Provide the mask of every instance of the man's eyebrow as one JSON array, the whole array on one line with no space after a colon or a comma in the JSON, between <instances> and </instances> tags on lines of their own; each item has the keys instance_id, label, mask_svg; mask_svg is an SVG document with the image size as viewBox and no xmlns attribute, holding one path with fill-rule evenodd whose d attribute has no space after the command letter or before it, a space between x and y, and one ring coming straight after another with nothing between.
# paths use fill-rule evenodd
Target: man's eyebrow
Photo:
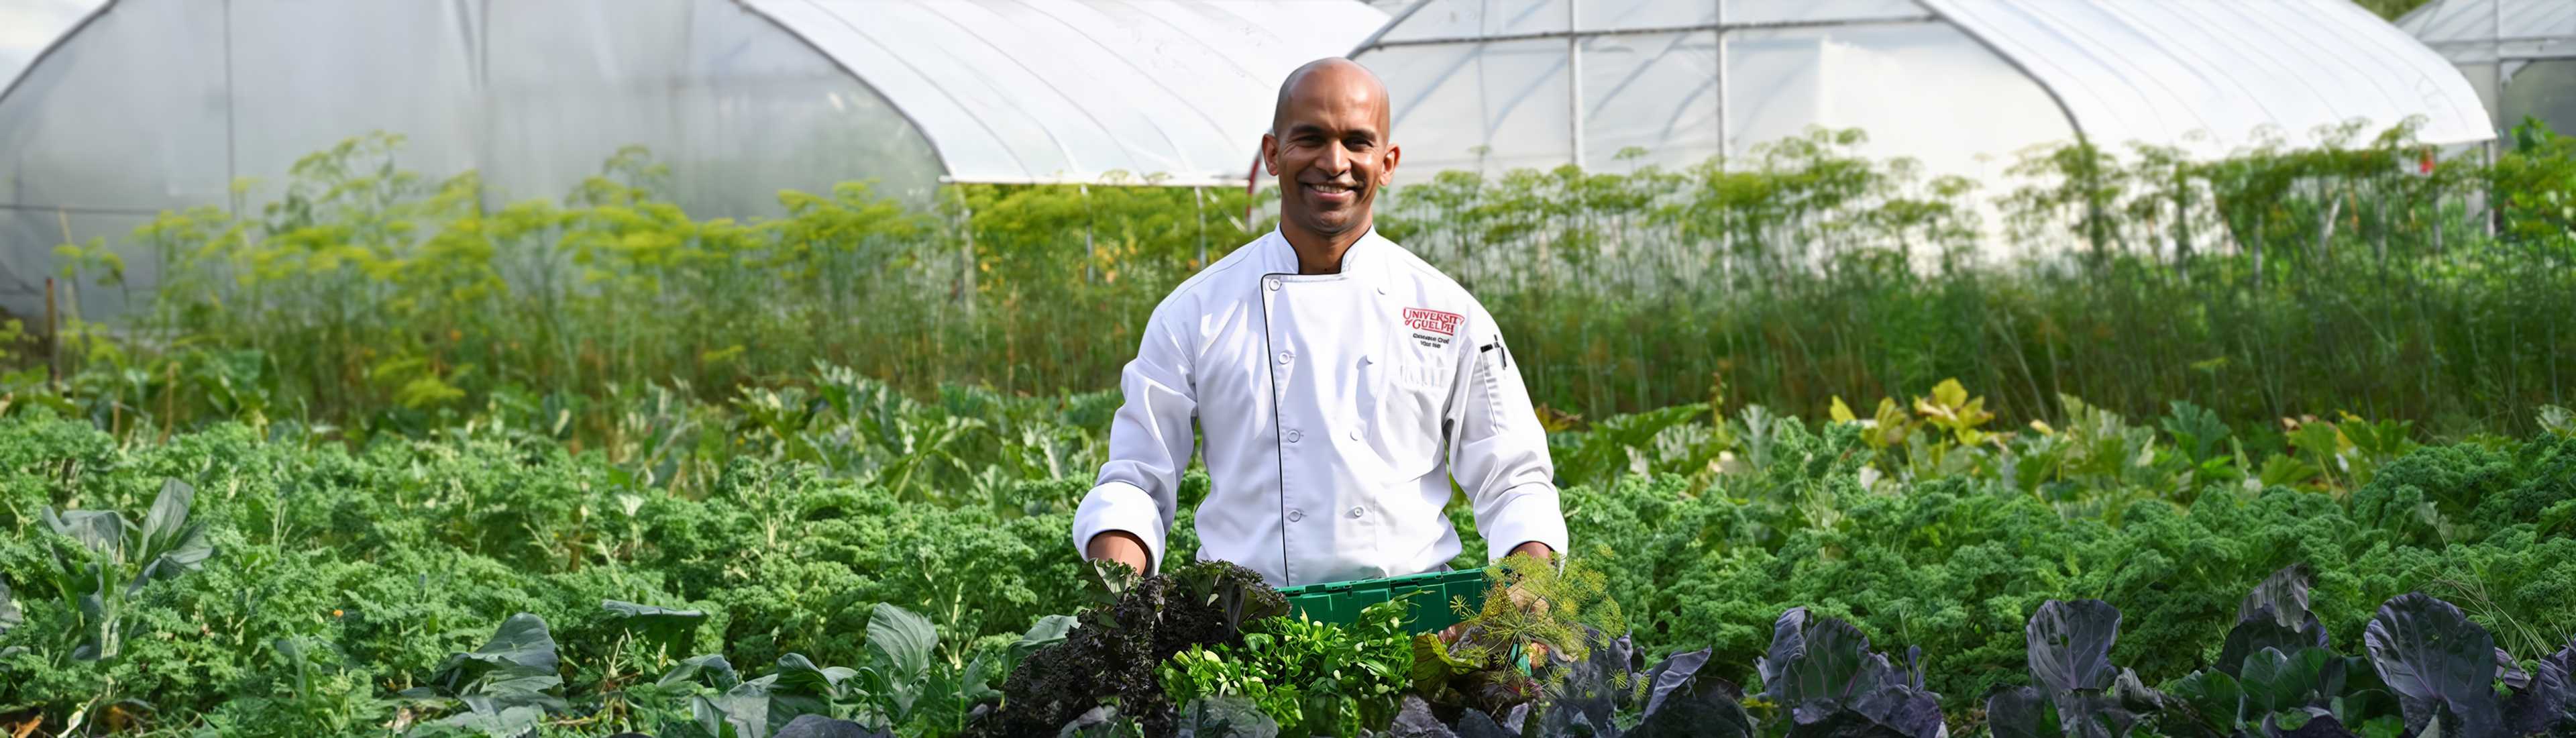
<instances>
[{"instance_id":1,"label":"man's eyebrow","mask_svg":"<svg viewBox=\"0 0 2576 738\"><path fill-rule=\"evenodd\" d=\"M1323 127L1312 123L1299 123L1291 126L1288 131L1291 135L1309 133L1322 133L1326 132Z\"/></svg>"}]
</instances>

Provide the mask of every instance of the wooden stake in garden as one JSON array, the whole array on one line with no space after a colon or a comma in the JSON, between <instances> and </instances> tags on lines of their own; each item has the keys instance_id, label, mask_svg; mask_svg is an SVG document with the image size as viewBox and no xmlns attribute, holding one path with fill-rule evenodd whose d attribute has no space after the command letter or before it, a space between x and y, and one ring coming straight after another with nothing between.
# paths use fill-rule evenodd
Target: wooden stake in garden
<instances>
[{"instance_id":1,"label":"wooden stake in garden","mask_svg":"<svg viewBox=\"0 0 2576 738\"><path fill-rule=\"evenodd\" d=\"M48 276L45 281L45 331L47 347L47 356L48 382L53 391L59 393L62 388L59 354L60 343L54 277Z\"/></svg>"}]
</instances>

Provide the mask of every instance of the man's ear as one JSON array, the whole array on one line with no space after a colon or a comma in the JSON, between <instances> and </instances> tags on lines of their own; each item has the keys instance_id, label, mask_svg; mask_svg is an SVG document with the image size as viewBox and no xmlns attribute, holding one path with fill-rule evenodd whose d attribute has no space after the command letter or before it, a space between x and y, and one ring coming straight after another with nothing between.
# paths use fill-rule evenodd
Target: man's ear
<instances>
[{"instance_id":1,"label":"man's ear","mask_svg":"<svg viewBox=\"0 0 2576 738\"><path fill-rule=\"evenodd\" d=\"M1378 172L1378 185L1382 187L1391 184L1393 172L1397 169L1401 155L1401 147L1390 144L1383 152L1383 163Z\"/></svg>"},{"instance_id":2,"label":"man's ear","mask_svg":"<svg viewBox=\"0 0 2576 738\"><path fill-rule=\"evenodd\" d=\"M1265 170L1268 175L1276 177L1279 173L1277 158L1278 141L1274 133L1263 133L1261 143L1260 154Z\"/></svg>"}]
</instances>

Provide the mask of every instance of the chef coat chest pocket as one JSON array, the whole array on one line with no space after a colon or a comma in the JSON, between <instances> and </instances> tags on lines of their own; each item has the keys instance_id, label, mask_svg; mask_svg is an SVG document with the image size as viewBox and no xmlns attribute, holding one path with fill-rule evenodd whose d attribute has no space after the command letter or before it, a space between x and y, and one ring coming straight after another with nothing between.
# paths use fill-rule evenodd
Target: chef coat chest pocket
<instances>
[{"instance_id":1,"label":"chef coat chest pocket","mask_svg":"<svg viewBox=\"0 0 2576 738\"><path fill-rule=\"evenodd\" d=\"M1387 357L1373 384L1377 390L1377 422L1373 424L1378 449L1399 481L1415 479L1434 471L1440 458L1442 442L1440 423L1450 391L1450 357L1445 346L1427 345L1399 325L1383 343L1382 354Z\"/></svg>"}]
</instances>

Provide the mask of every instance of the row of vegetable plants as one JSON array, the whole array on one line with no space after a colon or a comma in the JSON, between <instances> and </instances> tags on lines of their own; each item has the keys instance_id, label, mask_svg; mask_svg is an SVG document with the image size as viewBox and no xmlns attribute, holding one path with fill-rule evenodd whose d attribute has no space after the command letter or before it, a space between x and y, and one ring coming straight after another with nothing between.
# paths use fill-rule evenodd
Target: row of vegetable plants
<instances>
[{"instance_id":1,"label":"row of vegetable plants","mask_svg":"<svg viewBox=\"0 0 2576 738\"><path fill-rule=\"evenodd\" d=\"M1076 617L1050 616L1002 650L976 658L962 673L940 673L932 657L938 635L921 615L881 603L870 617L871 657L861 668L818 667L791 653L769 674L746 680L719 653L688 658L658 679L629 689L631 700L687 700L662 726L662 736L892 736L889 726L938 725L971 736L1069 735L1551 737L1947 736L1951 729L1938 694L1926 690L1921 647L1892 659L1851 623L1793 607L1774 621L1768 649L1752 665L1754 691L1716 675L1710 648L1678 653L1645 667L1633 642L1565 615L1498 607L1468 619L1466 636L1404 635L1402 600L1372 606L1349 628L1301 620L1251 572L1218 562L1140 579L1102 571L1102 602ZM2524 664L2456 606L2427 594L2406 594L2381 604L2367 625L2360 654L2339 654L2309 605L2310 573L2295 565L2274 573L2245 596L2213 664L2156 688L2111 660L2122 612L2103 600L2046 601L2023 627L2029 684L1994 691L1970 726L1997 736L2561 736L2576 728L2576 640ZM483 647L449 657L427 694L454 697L464 708L423 733L512 736L538 732L545 712L564 704L541 690L559 685L554 648L541 618L515 615ZM638 634L665 632L702 614L611 602ZM1546 562L1517 561L1497 567L1497 586L1508 577L1549 571ZM1504 644L1545 653L1530 663L1502 658Z\"/></svg>"},{"instance_id":2,"label":"row of vegetable plants","mask_svg":"<svg viewBox=\"0 0 2576 738\"><path fill-rule=\"evenodd\" d=\"M1536 399L1559 409L1638 413L1701 399L1719 374L1730 402L1820 414L1830 397L1914 393L1950 376L1985 389L2012 423L2061 415L2060 393L2140 416L2186 400L2238 423L2347 410L2444 434L2529 431L2526 407L2569 403L2571 345L2556 317L2576 312L2576 243L2565 208L2576 196L2576 141L2533 127L2492 166L2468 159L2415 168L2421 148L2402 127L2377 136L2347 129L2316 150L2267 145L2212 163L2165 151L2075 147L2035 152L1996 181L1927 180L1912 163L1869 156L1861 131L1819 131L1700 165L1445 175L1387 192L1380 229L1471 287L1512 333ZM824 193L782 193L774 218L732 219L685 212L668 197L672 172L642 152L623 152L574 192L506 205L472 173L410 171L398 137L370 134L308 157L282 182L241 184L249 207L166 212L132 234L81 234L60 249L63 322L49 327L38 312L0 318L0 412L40 402L154 439L213 420L296 420L359 437L461 424L494 399L541 397L584 444L609 443L631 403L659 391L710 404L747 387L776 388L824 361L927 395L945 381L1034 394L1112 385L1148 310L1176 283L1271 227L1258 206L1272 194L1134 187L955 187L922 199L851 182ZM105 313L103 295L124 295L124 313Z\"/></svg>"},{"instance_id":3,"label":"row of vegetable plants","mask_svg":"<svg viewBox=\"0 0 2576 738\"><path fill-rule=\"evenodd\" d=\"M1768 649L1752 663L1753 692L1715 675L1710 648L1676 653L1645 668L1628 633L1615 636L1570 614L1494 606L1469 619L1460 640L1417 634L1407 655L1393 604L1362 618L1356 647L1338 660L1275 639L1286 604L1247 581L1240 591L1188 582L1223 581L1234 572L1218 567L1149 579L1083 622L1091 637L1040 650L1020 666L998 706L968 732L989 735L1086 734L1508 736L1945 736L1951 730L1939 695L1926 689L1921 647L1892 660L1849 622L1793 607L1773 621ZM2023 627L2029 685L1997 690L1985 698L1979 727L1997 736L2128 736L2532 735L2576 730L2576 696L2566 679L2576 660L2576 640L2538 657L2529 669L2456 606L2424 594L2407 594L2381 604L2367 624L2361 654L2340 655L2309 605L2312 582L2304 565L2271 574L2243 598L2214 663L2155 689L2111 659L2122 612L2103 600L2045 601ZM1517 575L1544 573L1548 565L1530 560L1497 568L1497 587ZM1163 684L1144 680L1136 655L1165 660ZM1524 668L1503 657L1504 645L1544 650ZM1229 650L1253 655L1229 662Z\"/></svg>"},{"instance_id":4,"label":"row of vegetable plants","mask_svg":"<svg viewBox=\"0 0 2576 738\"><path fill-rule=\"evenodd\" d=\"M0 618L0 724L19 734L270 735L771 734L807 713L905 735L1145 730L1275 725L1284 733L1338 735L1407 730L1471 732L1467 708L1526 730L1642 731L1653 693L1551 712L1548 691L1494 667L1524 642L1546 642L1566 671L1626 648L1623 690L1654 682L1655 664L1707 649L1686 683L1765 685L1736 703L1758 731L1798 730L1798 712L1761 677L1787 611L1909 647L1898 680L1931 697L1946 731L2004 730L1990 697L2033 686L2064 731L2070 700L2030 674L2029 623L2087 598L2120 604L2122 638L2099 642L2163 707L2119 706L2157 732L2210 718L2219 670L2245 690L2245 649L2228 651L2245 587L2291 565L2308 564L2294 634L2346 638L2277 649L2305 669L2311 644L2335 648L2344 682L2305 700L2354 732L2407 730L2408 710L2332 703L2372 687L2355 675L2383 603L2411 621L2437 616L2391 601L2419 590L2447 601L2536 680L2576 623L2576 432L2554 413L2536 435L2414 446L2398 424L2303 419L2267 452L2185 408L2149 427L2097 409L2006 432L1962 390L1950 388L1818 420L1698 407L1602 419L1554 433L1576 550L1565 572L1524 566L1515 583L1548 591L1550 613L1482 612L1479 635L1428 650L1379 611L1353 628L1269 618L1257 583L1187 567L1194 534L1184 505L1165 579L1123 584L1090 575L1061 539L1087 470L1020 466L1013 481L976 494L931 494L941 474L873 472L793 449L862 447L835 424L782 434L773 452L741 453L687 485L596 449L572 450L544 424L503 417L422 439L383 437L361 448L233 423L143 443L39 410L0 421L0 582L11 588ZM1042 411L959 395L883 410L918 428ZM2327 725L2283 697L2235 724ZM2484 719L2470 692L2441 725ZM2505 669L2499 706L2533 688ZM1482 566L1471 532L1459 566Z\"/></svg>"},{"instance_id":5,"label":"row of vegetable plants","mask_svg":"<svg viewBox=\"0 0 2576 738\"><path fill-rule=\"evenodd\" d=\"M618 481L697 497L738 460L810 463L825 473L884 488L906 499L941 505L1017 505L1038 511L1070 505L1075 499L1009 500L1025 481L1083 477L1106 461L1106 429L1120 399L1114 391L1021 396L978 386L944 384L930 397L917 397L847 367L820 364L766 386L741 387L726 402L699 403L683 391L653 385L600 400L507 391L419 432L419 436L552 444L599 454ZM2361 418L2348 412L2236 423L2188 401L2173 401L2158 415L2137 419L2064 394L2051 403L2064 411L2050 419L2011 424L1994 409L1995 401L1946 379L1918 395L1881 398L1874 406L1831 398L1816 414L1861 426L1871 485L1954 475L2007 482L2026 491L2100 490L2190 498L2211 482L2342 492L2369 481L2381 466L2417 447L2426 432L2411 421ZM1541 407L1560 483L1599 486L1626 476L1678 475L1702 488L1720 475L1768 460L1773 425L1786 416L1762 405L1728 405L1729 390L1722 382L1710 388L1711 400L1598 419ZM399 442L413 435L367 436L325 423L254 415L242 423L255 436L305 448ZM38 409L112 428L108 415L42 395L0 397L21 413ZM2525 421L2547 434L2576 429L2576 414L2544 404ZM596 435L574 429L575 415L610 414L617 422ZM150 443L158 433L114 433L125 443ZM2058 494L2067 504L2105 504L2086 495Z\"/></svg>"}]
</instances>

